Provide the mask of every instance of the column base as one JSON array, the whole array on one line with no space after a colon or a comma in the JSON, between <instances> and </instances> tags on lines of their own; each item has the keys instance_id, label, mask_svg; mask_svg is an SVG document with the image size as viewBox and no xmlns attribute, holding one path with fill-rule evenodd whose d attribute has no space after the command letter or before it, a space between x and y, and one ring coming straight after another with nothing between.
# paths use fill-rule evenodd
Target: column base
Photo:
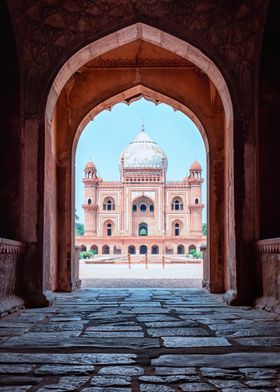
<instances>
[{"instance_id":1,"label":"column base","mask_svg":"<svg viewBox=\"0 0 280 392\"><path fill-rule=\"evenodd\" d=\"M224 294L223 298L226 303L227 304L231 306L252 306L254 305L254 301L252 297L249 295L243 294L243 295L238 293L236 290L230 289Z\"/></svg>"},{"instance_id":2,"label":"column base","mask_svg":"<svg viewBox=\"0 0 280 392\"><path fill-rule=\"evenodd\" d=\"M39 293L29 294L29 295L25 297L25 301L26 307L31 308L35 308L46 307L51 306L55 299L56 298L53 292L49 291L44 291L43 293Z\"/></svg>"},{"instance_id":3,"label":"column base","mask_svg":"<svg viewBox=\"0 0 280 392\"><path fill-rule=\"evenodd\" d=\"M269 311L270 312L274 312L280 314L280 299L278 299L272 296L263 296L257 299L255 304L256 308L263 310Z\"/></svg>"},{"instance_id":4,"label":"column base","mask_svg":"<svg viewBox=\"0 0 280 392\"><path fill-rule=\"evenodd\" d=\"M10 313L17 311L19 309L25 308L24 307L24 300L21 298L15 295L11 295L13 296L10 296L1 300L0 303L0 318L4 317Z\"/></svg>"}]
</instances>

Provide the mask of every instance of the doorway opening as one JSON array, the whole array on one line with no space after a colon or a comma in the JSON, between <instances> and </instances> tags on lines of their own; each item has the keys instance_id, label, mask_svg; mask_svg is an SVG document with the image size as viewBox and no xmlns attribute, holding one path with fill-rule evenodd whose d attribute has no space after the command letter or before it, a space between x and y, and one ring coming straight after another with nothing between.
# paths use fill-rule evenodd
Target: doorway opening
<instances>
[{"instance_id":1,"label":"doorway opening","mask_svg":"<svg viewBox=\"0 0 280 392\"><path fill-rule=\"evenodd\" d=\"M76 224L76 245L87 244L87 252L80 252L80 268L83 287L94 287L95 280L106 277L111 280L116 277L130 279L152 279L157 269L158 279L178 279L180 286L201 287L203 266L201 247L206 246L207 238L203 233L203 225L207 225L207 158L203 138L194 123L183 113L163 103L157 105L141 96L128 106L119 102L109 111L103 111L90 123L86 126L77 145L76 156ZM195 242L195 251L188 252L189 246ZM83 225L82 236L77 228ZM96 250L102 248L102 253L98 254Z\"/></svg>"},{"instance_id":2,"label":"doorway opening","mask_svg":"<svg viewBox=\"0 0 280 392\"><path fill-rule=\"evenodd\" d=\"M74 167L76 147L80 135L86 124L104 110L110 108L119 102L131 103L143 96L156 104L163 102L189 116L197 126L205 143L210 182L208 188L208 246L206 250L208 261L204 284L211 292L223 292L230 289L235 290L237 277L236 270L234 201L233 132L233 107L226 81L214 63L198 49L188 43L162 31L142 23L136 23L89 44L76 53L62 66L51 87L46 107L45 124L45 171L44 180L46 189L53 189L49 197L44 198L44 243L49 245L44 253L44 272L49 274L49 288L65 291L73 290L77 285L76 255L74 237ZM149 52L148 63L142 60L142 56ZM166 243L166 251L171 254L174 250ZM124 57L129 61L124 64ZM122 61L115 62L116 57Z\"/></svg>"}]
</instances>

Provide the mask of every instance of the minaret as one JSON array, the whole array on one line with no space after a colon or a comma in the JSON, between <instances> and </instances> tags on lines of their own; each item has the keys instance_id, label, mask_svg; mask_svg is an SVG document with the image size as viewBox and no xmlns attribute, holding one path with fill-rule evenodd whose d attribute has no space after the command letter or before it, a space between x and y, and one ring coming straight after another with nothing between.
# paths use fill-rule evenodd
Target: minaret
<instances>
[{"instance_id":1,"label":"minaret","mask_svg":"<svg viewBox=\"0 0 280 392\"><path fill-rule=\"evenodd\" d=\"M187 180L190 187L189 198L190 222L190 235L197 236L197 235L202 236L202 209L205 207L202 203L202 185L203 181L201 174L202 174L202 170L201 166L198 161L194 161L190 168L189 175Z\"/></svg>"},{"instance_id":2,"label":"minaret","mask_svg":"<svg viewBox=\"0 0 280 392\"><path fill-rule=\"evenodd\" d=\"M86 164L84 171L85 173L83 180L84 186L84 203L82 206L84 209L84 213L85 235L92 236L96 236L97 232L97 210L98 208L97 191L99 183L99 179L97 175L96 167L92 161L91 161Z\"/></svg>"}]
</instances>

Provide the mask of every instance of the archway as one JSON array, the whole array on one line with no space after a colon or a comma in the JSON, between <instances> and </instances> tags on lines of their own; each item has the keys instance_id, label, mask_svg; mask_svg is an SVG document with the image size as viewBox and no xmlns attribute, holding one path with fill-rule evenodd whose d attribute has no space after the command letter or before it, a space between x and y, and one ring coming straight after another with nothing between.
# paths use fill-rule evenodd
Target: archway
<instances>
[{"instance_id":1,"label":"archway","mask_svg":"<svg viewBox=\"0 0 280 392\"><path fill-rule=\"evenodd\" d=\"M139 251L140 255L144 255L147 254L148 250L147 251L147 246L146 245L142 245L141 244L140 249Z\"/></svg>"},{"instance_id":2,"label":"archway","mask_svg":"<svg viewBox=\"0 0 280 392\"><path fill-rule=\"evenodd\" d=\"M58 261L58 285L61 290L69 290L72 286L68 270L67 254L74 254L72 219L69 219L73 205L73 179L70 175L74 162L73 156L78 138L85 124L101 110L121 101L129 102L139 95L145 95L156 102L163 101L189 115L197 125L202 134L207 150L211 155L209 162L210 182L208 196L210 208L209 225L209 243L210 275L205 278L205 283L213 292L221 292L225 289L236 288L235 242L233 236L229 242L229 232L234 233L233 198L233 134L233 125L232 106L227 86L218 68L201 52L189 44L163 32L140 23L121 30L121 34L114 33L99 40L98 47L96 42L84 48L71 58L58 74L50 92L46 110L46 128L45 159L49 168L46 172L45 183L49 182L51 174L56 173L59 187L64 184L63 189L58 188L51 198L45 201L45 214L57 204L60 213L58 217L62 224L63 230L59 233L49 232L50 243L56 244L58 239L66 246L58 248L58 255L55 254L55 246L50 250L51 260ZM80 102L80 109L75 113L71 108L74 104L70 98L76 87L72 76L80 67L80 73L75 74L76 79L88 70L81 67L90 60L107 52L137 40L141 40L161 48L192 63L192 67L203 70L199 77L191 69L186 70L192 76L192 96L188 95L185 85L181 82L182 94L175 88L174 77L178 77L177 73L171 72L159 83L148 73L142 72L140 78L136 67L125 74L127 80L115 80L115 85L109 82L111 90L101 95L100 84L96 90L96 97L91 97L91 102ZM68 113L71 117L71 129L67 134L60 134L55 153L60 164L51 166L49 162L54 162L51 150L52 142L60 127L67 129L68 118L61 118L62 112L65 116L65 105L68 106ZM229 185L224 193L217 195L217 187L222 190L225 176ZM202 90L193 88L195 83L200 83L204 86ZM224 275L225 270L230 270L230 274ZM71 237L71 243L65 239ZM138 76L135 81L135 71ZM225 172L221 170L225 166ZM219 203L214 202L219 199Z\"/></svg>"},{"instance_id":3,"label":"archway","mask_svg":"<svg viewBox=\"0 0 280 392\"><path fill-rule=\"evenodd\" d=\"M110 247L108 245L104 245L102 248L102 254L105 255L109 255L110 253Z\"/></svg>"},{"instance_id":4,"label":"archway","mask_svg":"<svg viewBox=\"0 0 280 392\"><path fill-rule=\"evenodd\" d=\"M136 249L134 245L130 245L128 248L128 253L131 254L136 254Z\"/></svg>"},{"instance_id":5,"label":"archway","mask_svg":"<svg viewBox=\"0 0 280 392\"><path fill-rule=\"evenodd\" d=\"M157 245L153 245L151 248L151 254L159 254L159 247Z\"/></svg>"},{"instance_id":6,"label":"archway","mask_svg":"<svg viewBox=\"0 0 280 392\"><path fill-rule=\"evenodd\" d=\"M104 221L103 226L103 236L105 237L109 237L114 236L114 229L115 225L114 222L110 219L108 219Z\"/></svg>"},{"instance_id":7,"label":"archway","mask_svg":"<svg viewBox=\"0 0 280 392\"><path fill-rule=\"evenodd\" d=\"M177 254L184 254L185 252L185 247L182 245L178 245L177 248Z\"/></svg>"},{"instance_id":8,"label":"archway","mask_svg":"<svg viewBox=\"0 0 280 392\"><path fill-rule=\"evenodd\" d=\"M93 245L89 248L95 252L95 254L98 254L98 246L97 245Z\"/></svg>"},{"instance_id":9,"label":"archway","mask_svg":"<svg viewBox=\"0 0 280 392\"><path fill-rule=\"evenodd\" d=\"M139 236L147 236L148 234L148 225L145 223L141 223L140 225L139 223L138 232Z\"/></svg>"}]
</instances>

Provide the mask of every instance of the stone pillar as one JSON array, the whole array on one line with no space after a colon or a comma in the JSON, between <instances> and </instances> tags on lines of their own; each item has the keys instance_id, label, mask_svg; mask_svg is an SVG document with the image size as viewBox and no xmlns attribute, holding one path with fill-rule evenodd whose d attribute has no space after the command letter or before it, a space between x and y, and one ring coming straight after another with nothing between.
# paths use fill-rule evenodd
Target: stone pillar
<instances>
[{"instance_id":1,"label":"stone pillar","mask_svg":"<svg viewBox=\"0 0 280 392\"><path fill-rule=\"evenodd\" d=\"M203 254L203 275L202 286L208 290L210 290L210 264L208 258L207 245L202 245L201 247L200 245L200 250Z\"/></svg>"},{"instance_id":2,"label":"stone pillar","mask_svg":"<svg viewBox=\"0 0 280 392\"><path fill-rule=\"evenodd\" d=\"M82 249L78 246L75 246L75 253L73 259L72 257L71 274L71 281L72 291L76 289L81 287L81 281L79 278L79 254L81 250Z\"/></svg>"}]
</instances>

